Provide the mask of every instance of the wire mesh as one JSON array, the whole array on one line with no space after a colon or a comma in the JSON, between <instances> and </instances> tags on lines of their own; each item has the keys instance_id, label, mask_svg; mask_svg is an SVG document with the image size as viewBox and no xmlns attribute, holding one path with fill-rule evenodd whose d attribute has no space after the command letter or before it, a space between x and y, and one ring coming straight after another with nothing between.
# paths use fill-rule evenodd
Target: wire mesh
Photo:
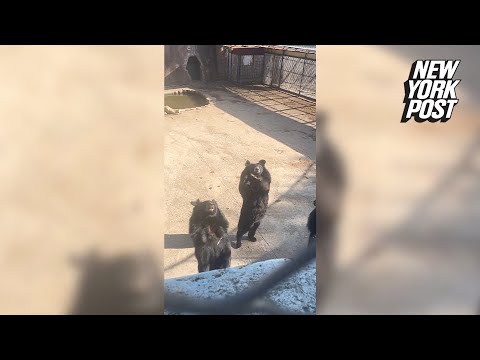
<instances>
[{"instance_id":1,"label":"wire mesh","mask_svg":"<svg viewBox=\"0 0 480 360\"><path fill-rule=\"evenodd\" d=\"M263 75L264 63L264 55L241 55L239 63L239 72L238 83L261 83Z\"/></svg>"},{"instance_id":2,"label":"wire mesh","mask_svg":"<svg viewBox=\"0 0 480 360\"><path fill-rule=\"evenodd\" d=\"M229 53L228 72L228 80L243 84L263 84L284 90L309 98L315 99L316 95L316 61L305 57L297 57L286 55L280 55L267 53L263 55L236 55Z\"/></svg>"},{"instance_id":3,"label":"wire mesh","mask_svg":"<svg viewBox=\"0 0 480 360\"><path fill-rule=\"evenodd\" d=\"M229 74L228 79L235 82L238 82L238 72L239 56L234 54L229 54Z\"/></svg>"}]
</instances>

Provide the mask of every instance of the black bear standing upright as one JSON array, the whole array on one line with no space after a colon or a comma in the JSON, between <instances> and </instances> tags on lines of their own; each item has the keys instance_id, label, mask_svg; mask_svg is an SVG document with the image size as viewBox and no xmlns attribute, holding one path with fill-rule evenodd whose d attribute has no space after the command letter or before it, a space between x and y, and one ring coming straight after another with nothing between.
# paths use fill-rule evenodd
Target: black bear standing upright
<instances>
[{"instance_id":1,"label":"black bear standing upright","mask_svg":"<svg viewBox=\"0 0 480 360\"><path fill-rule=\"evenodd\" d=\"M231 249L229 240L227 238L227 233L229 224L215 200L202 201L198 200L190 202L194 207L189 223L189 233L193 240L195 249L195 253L198 263L198 272L208 271L218 269L224 269L230 267L231 259Z\"/></svg>"},{"instance_id":2,"label":"black bear standing upright","mask_svg":"<svg viewBox=\"0 0 480 360\"><path fill-rule=\"evenodd\" d=\"M266 160L260 160L256 165L247 160L243 171L240 176L239 191L243 199L242 207L238 225L236 249L241 247L241 239L248 231L248 239L253 242L256 241L255 233L259 226L261 221L265 215L268 205L271 176L265 166Z\"/></svg>"},{"instance_id":3,"label":"black bear standing upright","mask_svg":"<svg viewBox=\"0 0 480 360\"><path fill-rule=\"evenodd\" d=\"M307 227L309 231L310 232L308 246L313 245L315 244L316 236L316 206L311 212L309 215L307 223ZM316 205L316 201L314 201L313 203L315 207Z\"/></svg>"}]
</instances>

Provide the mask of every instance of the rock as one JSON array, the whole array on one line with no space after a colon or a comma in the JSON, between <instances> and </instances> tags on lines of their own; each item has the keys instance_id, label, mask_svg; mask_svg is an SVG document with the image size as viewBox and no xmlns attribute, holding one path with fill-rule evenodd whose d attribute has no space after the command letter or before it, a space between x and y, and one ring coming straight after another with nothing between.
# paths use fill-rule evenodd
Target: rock
<instances>
[{"instance_id":1,"label":"rock","mask_svg":"<svg viewBox=\"0 0 480 360\"><path fill-rule=\"evenodd\" d=\"M179 110L178 109L174 109L168 106L165 106L164 109L165 113L170 114L178 114L179 112Z\"/></svg>"}]
</instances>

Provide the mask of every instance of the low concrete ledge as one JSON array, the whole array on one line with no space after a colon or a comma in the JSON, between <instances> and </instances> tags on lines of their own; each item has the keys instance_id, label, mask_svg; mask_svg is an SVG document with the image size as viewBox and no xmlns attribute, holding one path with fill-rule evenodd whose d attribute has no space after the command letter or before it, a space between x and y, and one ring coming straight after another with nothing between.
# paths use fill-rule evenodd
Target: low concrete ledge
<instances>
[{"instance_id":1,"label":"low concrete ledge","mask_svg":"<svg viewBox=\"0 0 480 360\"><path fill-rule=\"evenodd\" d=\"M274 259L222 270L215 270L203 273L165 280L165 291L176 294L180 294L199 299L218 299L234 295L253 285L285 263L289 259ZM268 299L283 309L295 312L304 312L315 314L316 308L316 266L314 261L272 289L267 295ZM166 311L165 315L173 315Z\"/></svg>"}]
</instances>

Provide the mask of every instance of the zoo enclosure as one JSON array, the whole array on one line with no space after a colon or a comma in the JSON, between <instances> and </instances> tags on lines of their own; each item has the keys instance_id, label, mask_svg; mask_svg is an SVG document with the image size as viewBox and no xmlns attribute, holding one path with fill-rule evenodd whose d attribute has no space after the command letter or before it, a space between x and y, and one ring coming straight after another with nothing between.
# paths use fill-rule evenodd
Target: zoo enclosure
<instances>
[{"instance_id":1,"label":"zoo enclosure","mask_svg":"<svg viewBox=\"0 0 480 360\"><path fill-rule=\"evenodd\" d=\"M316 93L316 51L308 49L272 46L225 46L224 58L225 66L225 70L224 77L228 80L240 84L262 84L291 92L311 99L315 99Z\"/></svg>"}]
</instances>

